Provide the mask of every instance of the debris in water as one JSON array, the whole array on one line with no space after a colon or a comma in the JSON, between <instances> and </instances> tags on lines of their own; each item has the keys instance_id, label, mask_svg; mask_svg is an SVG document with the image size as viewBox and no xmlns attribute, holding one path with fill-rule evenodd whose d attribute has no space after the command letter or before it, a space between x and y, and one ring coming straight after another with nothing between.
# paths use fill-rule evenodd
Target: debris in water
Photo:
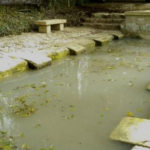
<instances>
[{"instance_id":1,"label":"debris in water","mask_svg":"<svg viewBox=\"0 0 150 150\"><path fill-rule=\"evenodd\" d=\"M134 85L133 81L129 81L128 84L130 87L133 87Z\"/></svg>"}]
</instances>

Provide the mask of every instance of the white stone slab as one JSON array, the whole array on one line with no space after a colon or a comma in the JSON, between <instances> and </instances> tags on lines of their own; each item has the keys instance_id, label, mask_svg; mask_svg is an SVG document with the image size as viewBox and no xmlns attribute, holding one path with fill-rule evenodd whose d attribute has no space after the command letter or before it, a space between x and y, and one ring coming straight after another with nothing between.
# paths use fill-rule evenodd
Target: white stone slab
<instances>
[{"instance_id":1,"label":"white stone slab","mask_svg":"<svg viewBox=\"0 0 150 150\"><path fill-rule=\"evenodd\" d=\"M29 65L29 66L34 68L39 69L45 66L50 65L52 60L47 56L43 54L37 52L33 52L28 51L24 52L16 52L10 53L7 55L14 57L23 59L27 61Z\"/></svg>"},{"instance_id":2,"label":"white stone slab","mask_svg":"<svg viewBox=\"0 0 150 150\"><path fill-rule=\"evenodd\" d=\"M142 119L133 117L124 117L116 128L112 133L110 137L111 139L124 142L133 144L148 147L150 147L150 120L146 119Z\"/></svg>"},{"instance_id":3,"label":"white stone slab","mask_svg":"<svg viewBox=\"0 0 150 150\"><path fill-rule=\"evenodd\" d=\"M135 146L130 150L150 150L150 148L139 146Z\"/></svg>"}]
</instances>

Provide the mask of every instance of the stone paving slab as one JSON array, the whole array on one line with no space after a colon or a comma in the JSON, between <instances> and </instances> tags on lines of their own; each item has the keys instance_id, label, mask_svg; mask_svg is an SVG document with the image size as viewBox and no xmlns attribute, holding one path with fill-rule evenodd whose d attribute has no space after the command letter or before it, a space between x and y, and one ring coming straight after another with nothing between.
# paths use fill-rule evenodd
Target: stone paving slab
<instances>
[{"instance_id":1,"label":"stone paving slab","mask_svg":"<svg viewBox=\"0 0 150 150\"><path fill-rule=\"evenodd\" d=\"M101 46L102 46L113 40L114 37L112 35L109 35L105 36L101 36L97 38L93 38L93 39L96 43L96 45Z\"/></svg>"},{"instance_id":2,"label":"stone paving slab","mask_svg":"<svg viewBox=\"0 0 150 150\"><path fill-rule=\"evenodd\" d=\"M114 37L114 39L122 39L124 36L124 34L120 32L113 32L112 34Z\"/></svg>"},{"instance_id":3,"label":"stone paving slab","mask_svg":"<svg viewBox=\"0 0 150 150\"><path fill-rule=\"evenodd\" d=\"M43 54L37 52L33 52L27 51L25 52L16 52L8 53L9 56L23 59L27 61L29 65L29 67L39 69L46 66L51 64L52 59Z\"/></svg>"},{"instance_id":4,"label":"stone paving slab","mask_svg":"<svg viewBox=\"0 0 150 150\"><path fill-rule=\"evenodd\" d=\"M102 46L106 44L114 39L114 36L109 34L101 34L103 35L99 35L99 38L97 34L94 38L93 36L92 38L96 43L97 46Z\"/></svg>"},{"instance_id":5,"label":"stone paving slab","mask_svg":"<svg viewBox=\"0 0 150 150\"><path fill-rule=\"evenodd\" d=\"M67 45L67 47L70 51L70 54L73 55L77 55L82 53L85 52L86 48L78 44L74 43L71 43Z\"/></svg>"},{"instance_id":6,"label":"stone paving slab","mask_svg":"<svg viewBox=\"0 0 150 150\"><path fill-rule=\"evenodd\" d=\"M85 38L79 38L73 42L76 43L84 47L89 48L94 48L95 47L95 43L94 40Z\"/></svg>"},{"instance_id":7,"label":"stone paving slab","mask_svg":"<svg viewBox=\"0 0 150 150\"><path fill-rule=\"evenodd\" d=\"M0 79L7 77L16 72L18 72L25 71L27 68L27 62L22 59L15 58L11 58L5 55L1 54L0 55Z\"/></svg>"},{"instance_id":8,"label":"stone paving slab","mask_svg":"<svg viewBox=\"0 0 150 150\"><path fill-rule=\"evenodd\" d=\"M67 56L68 54L69 56L69 49L65 47L54 47L52 48L48 48L44 50L40 51L40 53L45 55L51 58L52 58L52 60L60 59Z\"/></svg>"},{"instance_id":9,"label":"stone paving slab","mask_svg":"<svg viewBox=\"0 0 150 150\"><path fill-rule=\"evenodd\" d=\"M150 148L139 146L135 146L130 150L150 150Z\"/></svg>"},{"instance_id":10,"label":"stone paving slab","mask_svg":"<svg viewBox=\"0 0 150 150\"><path fill-rule=\"evenodd\" d=\"M111 139L124 142L133 144L148 147L150 147L150 120L146 119L137 118L133 117L124 117L116 128L112 133L110 137Z\"/></svg>"}]
</instances>

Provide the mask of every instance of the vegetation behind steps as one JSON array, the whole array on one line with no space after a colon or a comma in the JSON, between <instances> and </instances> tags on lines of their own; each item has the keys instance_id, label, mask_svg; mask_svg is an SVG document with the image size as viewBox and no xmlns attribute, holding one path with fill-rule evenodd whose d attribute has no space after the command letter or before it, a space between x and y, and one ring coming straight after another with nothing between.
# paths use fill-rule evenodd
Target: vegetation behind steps
<instances>
[{"instance_id":1,"label":"vegetation behind steps","mask_svg":"<svg viewBox=\"0 0 150 150\"><path fill-rule=\"evenodd\" d=\"M55 5L51 3L51 7L47 8L44 7L39 10L38 8L32 7L24 7L0 6L0 36L10 35L15 34L19 34L23 32L31 32L35 30L34 21L40 19L49 19L60 18L64 18L68 20L68 26L80 26L82 17L85 15L85 12L84 12L77 8L73 7L69 7L65 5L65 6L60 8L58 7L53 7L52 9L52 5Z\"/></svg>"}]
</instances>

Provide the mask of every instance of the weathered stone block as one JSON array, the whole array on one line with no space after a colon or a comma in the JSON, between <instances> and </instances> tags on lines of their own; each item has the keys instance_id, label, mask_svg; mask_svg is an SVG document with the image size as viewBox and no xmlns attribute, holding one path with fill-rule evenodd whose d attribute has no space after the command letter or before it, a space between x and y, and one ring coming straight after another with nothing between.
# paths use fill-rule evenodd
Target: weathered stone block
<instances>
[{"instance_id":1,"label":"weathered stone block","mask_svg":"<svg viewBox=\"0 0 150 150\"><path fill-rule=\"evenodd\" d=\"M27 61L29 65L29 67L39 69L45 66L50 65L52 60L50 60L52 59L43 54L36 52L30 52L26 51L28 52L21 52L9 53L9 56L13 56L14 57L23 59Z\"/></svg>"},{"instance_id":2,"label":"weathered stone block","mask_svg":"<svg viewBox=\"0 0 150 150\"><path fill-rule=\"evenodd\" d=\"M69 56L69 49L67 48L57 48L56 50L55 48L55 53L54 51L51 57L51 58L55 60L56 59L60 59L67 56L68 54Z\"/></svg>"},{"instance_id":3,"label":"weathered stone block","mask_svg":"<svg viewBox=\"0 0 150 150\"><path fill-rule=\"evenodd\" d=\"M88 48L86 49L90 48L94 48L95 47L95 43L94 40L90 39L82 38L80 38L74 41L74 43L76 43L82 46Z\"/></svg>"},{"instance_id":4,"label":"weathered stone block","mask_svg":"<svg viewBox=\"0 0 150 150\"><path fill-rule=\"evenodd\" d=\"M133 144L148 147L150 147L150 120L146 119L142 119L133 117L124 117L116 128L112 133L110 137L111 139L124 142Z\"/></svg>"},{"instance_id":5,"label":"weathered stone block","mask_svg":"<svg viewBox=\"0 0 150 150\"><path fill-rule=\"evenodd\" d=\"M142 11L130 11L125 13L126 18L125 21L124 25L122 27L123 32L125 32L127 34L134 36L139 36L139 34L146 34L146 35L150 34L150 10L144 10Z\"/></svg>"},{"instance_id":6,"label":"weathered stone block","mask_svg":"<svg viewBox=\"0 0 150 150\"><path fill-rule=\"evenodd\" d=\"M100 35L100 36L95 38L93 37L94 42L95 41L97 46L102 46L113 40L115 38L111 35Z\"/></svg>"},{"instance_id":7,"label":"weathered stone block","mask_svg":"<svg viewBox=\"0 0 150 150\"><path fill-rule=\"evenodd\" d=\"M27 62L22 59L15 58L11 58L8 56L4 55L0 55L0 79L7 77L16 72L20 72L24 71L28 68L27 66Z\"/></svg>"},{"instance_id":8,"label":"weathered stone block","mask_svg":"<svg viewBox=\"0 0 150 150\"><path fill-rule=\"evenodd\" d=\"M86 48L78 44L75 44L73 43L66 46L70 51L70 54L73 55L77 55L82 53L86 51L85 50Z\"/></svg>"}]
</instances>

